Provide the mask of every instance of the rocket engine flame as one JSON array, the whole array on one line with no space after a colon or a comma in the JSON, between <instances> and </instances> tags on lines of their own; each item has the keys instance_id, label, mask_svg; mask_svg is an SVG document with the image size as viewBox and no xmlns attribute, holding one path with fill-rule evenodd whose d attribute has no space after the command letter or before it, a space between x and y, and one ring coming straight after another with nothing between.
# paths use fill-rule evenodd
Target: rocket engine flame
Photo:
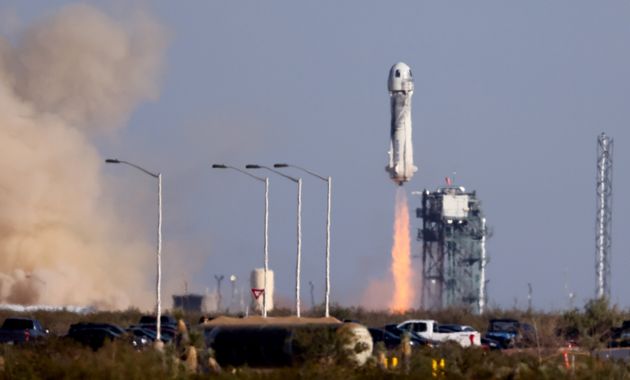
<instances>
[{"instance_id":1,"label":"rocket engine flame","mask_svg":"<svg viewBox=\"0 0 630 380\"><path fill-rule=\"evenodd\" d=\"M411 249L409 219L409 213L406 192L401 188L397 188L396 195L395 215L391 271L394 282L394 293L389 308L394 312L403 312L412 308L412 304L414 296L413 287L413 272L411 264Z\"/></svg>"}]
</instances>

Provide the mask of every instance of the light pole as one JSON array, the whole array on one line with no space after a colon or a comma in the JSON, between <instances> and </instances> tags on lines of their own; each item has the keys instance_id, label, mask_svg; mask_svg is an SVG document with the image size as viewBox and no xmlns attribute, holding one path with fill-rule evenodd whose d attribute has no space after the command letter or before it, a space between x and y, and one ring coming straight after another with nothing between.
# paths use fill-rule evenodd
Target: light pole
<instances>
[{"instance_id":1,"label":"light pole","mask_svg":"<svg viewBox=\"0 0 630 380\"><path fill-rule=\"evenodd\" d=\"M330 237L331 215L331 201L332 179L329 175L327 178L316 173L298 166L282 163L278 163L273 165L276 168L283 168L290 167L295 168L322 180L327 182L327 212L326 235L326 268L325 281L326 285L325 292L325 317L329 317L330 287Z\"/></svg>"},{"instance_id":2,"label":"light pole","mask_svg":"<svg viewBox=\"0 0 630 380\"><path fill-rule=\"evenodd\" d=\"M156 345L161 344L161 266L162 234L162 177L161 173L153 173L135 164L126 161L115 159L106 159L104 162L114 164L125 164L135 168L157 179L158 185L158 212L157 235L157 267L156 290Z\"/></svg>"},{"instance_id":3,"label":"light pole","mask_svg":"<svg viewBox=\"0 0 630 380\"><path fill-rule=\"evenodd\" d=\"M297 248L296 271L296 316L300 318L300 284L301 262L301 203L302 183L302 179L292 177L272 168L266 166L249 164L250 165L246 165L246 169L266 169L285 178L297 183Z\"/></svg>"},{"instance_id":4,"label":"light pole","mask_svg":"<svg viewBox=\"0 0 630 380\"><path fill-rule=\"evenodd\" d=\"M263 178L253 175L248 172L235 167L222 164L213 164L211 168L218 169L232 169L244 174L265 184L265 202L264 225L264 262L263 299L262 316L267 318L267 287L268 265L268 226L269 204L269 181L268 177Z\"/></svg>"},{"instance_id":5,"label":"light pole","mask_svg":"<svg viewBox=\"0 0 630 380\"><path fill-rule=\"evenodd\" d=\"M234 300L236 292L236 282L237 278L236 275L231 275L229 279L231 283L231 290L230 307L231 309L234 305Z\"/></svg>"},{"instance_id":6,"label":"light pole","mask_svg":"<svg viewBox=\"0 0 630 380\"><path fill-rule=\"evenodd\" d=\"M221 290L221 283L224 278L224 276L222 275L214 275L215 279L217 282L217 311L220 311L221 309L221 303L222 299Z\"/></svg>"}]
</instances>

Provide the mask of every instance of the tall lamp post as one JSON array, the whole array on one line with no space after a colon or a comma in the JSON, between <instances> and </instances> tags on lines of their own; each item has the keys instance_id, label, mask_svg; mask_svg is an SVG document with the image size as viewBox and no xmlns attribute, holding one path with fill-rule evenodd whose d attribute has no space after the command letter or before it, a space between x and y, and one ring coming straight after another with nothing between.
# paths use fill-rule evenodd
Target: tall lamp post
<instances>
[{"instance_id":1,"label":"tall lamp post","mask_svg":"<svg viewBox=\"0 0 630 380\"><path fill-rule=\"evenodd\" d=\"M296 271L296 316L301 317L300 308L300 284L301 262L301 203L302 183L302 179L292 177L272 168L266 166L249 164L250 165L246 165L246 169L266 169L270 171L294 182L297 184L297 248Z\"/></svg>"},{"instance_id":2,"label":"tall lamp post","mask_svg":"<svg viewBox=\"0 0 630 380\"><path fill-rule=\"evenodd\" d=\"M253 175L248 172L235 167L223 164L213 164L211 168L218 169L232 169L264 183L265 185L265 203L264 226L264 262L263 299L262 316L267 318L267 286L268 264L268 226L269 204L269 181L268 177L263 178Z\"/></svg>"},{"instance_id":3,"label":"tall lamp post","mask_svg":"<svg viewBox=\"0 0 630 380\"><path fill-rule=\"evenodd\" d=\"M275 168L285 168L290 167L295 168L315 177L327 182L327 212L326 235L326 267L325 280L326 284L325 291L325 317L329 317L330 287L330 237L331 215L331 201L332 179L330 176L326 177L320 175L314 172L298 166L284 163L273 164Z\"/></svg>"},{"instance_id":4,"label":"tall lamp post","mask_svg":"<svg viewBox=\"0 0 630 380\"><path fill-rule=\"evenodd\" d=\"M112 164L124 164L137 169L157 179L158 185L158 212L157 235L157 267L156 290L156 344L161 344L161 276L162 272L161 267L162 234L162 177L161 173L153 173L137 165L130 162L117 159L106 159L105 162Z\"/></svg>"}]
</instances>

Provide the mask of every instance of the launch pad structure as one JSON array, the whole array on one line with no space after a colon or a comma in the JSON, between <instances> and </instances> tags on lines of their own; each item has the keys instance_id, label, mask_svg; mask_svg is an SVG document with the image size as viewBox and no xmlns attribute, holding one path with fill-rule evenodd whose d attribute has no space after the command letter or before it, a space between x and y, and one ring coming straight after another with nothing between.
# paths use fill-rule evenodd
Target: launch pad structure
<instances>
[{"instance_id":1,"label":"launch pad structure","mask_svg":"<svg viewBox=\"0 0 630 380\"><path fill-rule=\"evenodd\" d=\"M601 298L605 297L610 299L611 293L611 268L612 234L612 198L613 152L614 142L612 138L601 132L597 139L597 167L596 190L597 199L596 214L596 297Z\"/></svg>"},{"instance_id":2,"label":"launch pad structure","mask_svg":"<svg viewBox=\"0 0 630 380\"><path fill-rule=\"evenodd\" d=\"M475 191L467 192L464 187L451 187L437 188L434 192L422 191L422 207L416 209L416 216L422 219L422 226L418 231L418 240L422 242L422 295L421 306L425 309L439 309L452 306L468 308L472 312L482 314L486 301L486 289L485 268L487 262L485 244L487 233L486 223Z\"/></svg>"}]
</instances>

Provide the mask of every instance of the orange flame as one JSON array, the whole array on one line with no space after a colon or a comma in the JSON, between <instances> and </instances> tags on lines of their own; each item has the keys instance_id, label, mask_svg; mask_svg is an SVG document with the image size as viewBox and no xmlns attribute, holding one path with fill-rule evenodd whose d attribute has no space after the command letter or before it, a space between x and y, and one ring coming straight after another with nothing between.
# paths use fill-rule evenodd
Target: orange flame
<instances>
[{"instance_id":1,"label":"orange flame","mask_svg":"<svg viewBox=\"0 0 630 380\"><path fill-rule=\"evenodd\" d=\"M413 294L413 289L412 285L413 273L411 263L411 244L410 239L409 216L406 193L403 188L397 188L396 201L394 231L392 251L392 259L391 270L394 282L394 294L390 305L390 309L395 312L403 312L412 308Z\"/></svg>"}]
</instances>

